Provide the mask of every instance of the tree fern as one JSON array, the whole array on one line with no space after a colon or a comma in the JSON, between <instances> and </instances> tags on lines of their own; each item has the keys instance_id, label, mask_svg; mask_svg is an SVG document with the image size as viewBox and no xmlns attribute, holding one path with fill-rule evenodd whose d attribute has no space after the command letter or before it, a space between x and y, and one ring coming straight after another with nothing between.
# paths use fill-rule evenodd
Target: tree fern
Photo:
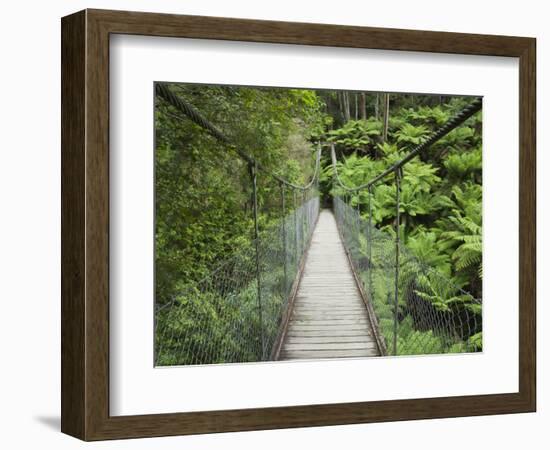
<instances>
[{"instance_id":1,"label":"tree fern","mask_svg":"<svg viewBox=\"0 0 550 450\"><path fill-rule=\"evenodd\" d=\"M371 118L367 120L350 120L342 127L336 130L332 130L327 133L328 137L328 141L343 145L344 147L352 149L363 149L371 144L375 144L377 140L376 138L380 136L382 132L382 123L375 119Z\"/></svg>"},{"instance_id":2,"label":"tree fern","mask_svg":"<svg viewBox=\"0 0 550 450\"><path fill-rule=\"evenodd\" d=\"M425 137L431 132L426 126L421 125L415 126L409 123L405 123L399 130L394 133L394 138L395 136L397 144L405 144L409 146L414 146L420 144Z\"/></svg>"},{"instance_id":3,"label":"tree fern","mask_svg":"<svg viewBox=\"0 0 550 450\"><path fill-rule=\"evenodd\" d=\"M451 154L447 156L443 163L450 177L455 180L464 180L468 179L474 181L480 181L480 177L482 168L482 159L481 148L477 148L470 152L460 152Z\"/></svg>"},{"instance_id":4,"label":"tree fern","mask_svg":"<svg viewBox=\"0 0 550 450\"><path fill-rule=\"evenodd\" d=\"M482 275L482 246L481 235L474 235L472 236L463 236L464 243L459 246L453 253L452 257L455 262L457 270L467 270L473 266L477 267L480 278Z\"/></svg>"},{"instance_id":5,"label":"tree fern","mask_svg":"<svg viewBox=\"0 0 550 450\"><path fill-rule=\"evenodd\" d=\"M449 112L438 106L432 107L423 106L417 109L416 111L411 109L407 116L413 123L428 124L435 127L439 127L445 124L450 118Z\"/></svg>"}]
</instances>

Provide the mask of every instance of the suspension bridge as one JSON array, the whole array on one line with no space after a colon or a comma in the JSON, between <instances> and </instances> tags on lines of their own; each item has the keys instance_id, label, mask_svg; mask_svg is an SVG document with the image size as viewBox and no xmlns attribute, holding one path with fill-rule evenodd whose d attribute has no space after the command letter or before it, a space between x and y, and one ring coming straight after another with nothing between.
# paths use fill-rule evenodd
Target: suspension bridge
<instances>
[{"instance_id":1,"label":"suspension bridge","mask_svg":"<svg viewBox=\"0 0 550 450\"><path fill-rule=\"evenodd\" d=\"M250 171L253 203L254 239L249 251L223 262L188 292L178 296L190 300L183 303L177 299L156 309L155 320L155 362L158 366L280 360L339 358L480 351L479 344L471 344L470 337L481 331L481 301L455 286L441 274L417 260L400 241L400 189L403 166L481 109L481 100L477 99L399 161L364 185L347 187L339 176L335 146L319 144L313 177L307 185L298 185L270 172L234 143L194 107L174 93L166 83L156 83L156 96L187 116L247 163ZM381 232L372 224L372 198L375 187L390 175L396 178L396 231L394 236ZM259 228L257 191L258 173L272 178L280 187L281 218L263 230ZM333 196L331 209L320 209L318 185L322 149L328 147L331 155L334 182L343 194ZM197 313L199 303L204 297L214 301L219 327L213 330L208 317ZM368 196L368 207L362 212L360 204L352 202L352 194L362 191ZM441 300L435 304L429 298Z\"/></svg>"},{"instance_id":2,"label":"suspension bridge","mask_svg":"<svg viewBox=\"0 0 550 450\"><path fill-rule=\"evenodd\" d=\"M290 359L376 356L380 354L369 315L358 288L341 239L338 232L335 218L330 210L325 209L320 212L317 224L313 231L311 243L306 255L304 268L294 302L292 314L283 339L278 359Z\"/></svg>"}]
</instances>

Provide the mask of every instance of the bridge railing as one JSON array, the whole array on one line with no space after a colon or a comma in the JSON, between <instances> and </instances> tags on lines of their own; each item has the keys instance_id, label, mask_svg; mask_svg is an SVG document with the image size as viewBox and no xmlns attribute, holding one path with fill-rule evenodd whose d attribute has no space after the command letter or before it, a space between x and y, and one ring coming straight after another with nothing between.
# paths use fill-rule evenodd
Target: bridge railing
<instances>
[{"instance_id":1,"label":"bridge railing","mask_svg":"<svg viewBox=\"0 0 550 450\"><path fill-rule=\"evenodd\" d=\"M385 355L403 355L474 352L482 350L479 335L482 329L481 301L459 288L438 271L418 260L401 242L397 251L394 237L379 230L338 195L334 200L334 209L340 231L354 270L364 292L374 311L375 328L379 332Z\"/></svg>"},{"instance_id":2,"label":"bridge railing","mask_svg":"<svg viewBox=\"0 0 550 450\"><path fill-rule=\"evenodd\" d=\"M155 316L155 365L162 366L246 362L269 360L274 346L280 334L292 287L300 269L300 265L319 214L319 197L312 191L301 205L294 207L291 202L284 217L258 233L257 247L255 242L216 267L208 277L195 284L184 289L174 297L170 303L157 308Z\"/></svg>"}]
</instances>

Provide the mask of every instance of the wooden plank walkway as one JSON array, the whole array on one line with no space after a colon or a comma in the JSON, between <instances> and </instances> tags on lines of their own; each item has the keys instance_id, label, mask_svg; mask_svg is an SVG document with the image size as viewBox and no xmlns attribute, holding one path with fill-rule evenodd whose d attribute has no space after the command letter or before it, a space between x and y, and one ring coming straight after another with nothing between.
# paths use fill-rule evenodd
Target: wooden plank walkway
<instances>
[{"instance_id":1,"label":"wooden plank walkway","mask_svg":"<svg viewBox=\"0 0 550 450\"><path fill-rule=\"evenodd\" d=\"M280 360L378 356L379 350L370 323L367 310L358 290L332 211L322 210L316 227L313 233L311 245L306 258L304 270L294 302L294 307L283 342L279 358Z\"/></svg>"}]
</instances>

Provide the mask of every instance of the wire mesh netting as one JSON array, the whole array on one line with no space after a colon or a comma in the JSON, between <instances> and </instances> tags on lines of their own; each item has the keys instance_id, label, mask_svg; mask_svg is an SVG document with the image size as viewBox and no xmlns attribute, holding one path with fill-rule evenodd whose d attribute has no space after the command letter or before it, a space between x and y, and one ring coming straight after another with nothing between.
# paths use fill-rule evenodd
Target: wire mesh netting
<instances>
[{"instance_id":1,"label":"wire mesh netting","mask_svg":"<svg viewBox=\"0 0 550 450\"><path fill-rule=\"evenodd\" d=\"M340 232L354 269L374 310L374 321L382 342L383 352L388 355L402 355L475 352L482 350L482 302L454 285L442 274L420 262L412 253L389 234L369 225L368 219L363 218L358 210L353 208L339 197L334 197L334 210Z\"/></svg>"},{"instance_id":2,"label":"wire mesh netting","mask_svg":"<svg viewBox=\"0 0 550 450\"><path fill-rule=\"evenodd\" d=\"M155 316L155 365L161 366L248 362L272 360L274 347L279 337L284 317L287 312L288 300L319 213L319 197L313 189L310 197L283 217L259 233L257 260L255 240L247 250L219 264L208 277L174 297L171 302L157 309Z\"/></svg>"}]
</instances>

